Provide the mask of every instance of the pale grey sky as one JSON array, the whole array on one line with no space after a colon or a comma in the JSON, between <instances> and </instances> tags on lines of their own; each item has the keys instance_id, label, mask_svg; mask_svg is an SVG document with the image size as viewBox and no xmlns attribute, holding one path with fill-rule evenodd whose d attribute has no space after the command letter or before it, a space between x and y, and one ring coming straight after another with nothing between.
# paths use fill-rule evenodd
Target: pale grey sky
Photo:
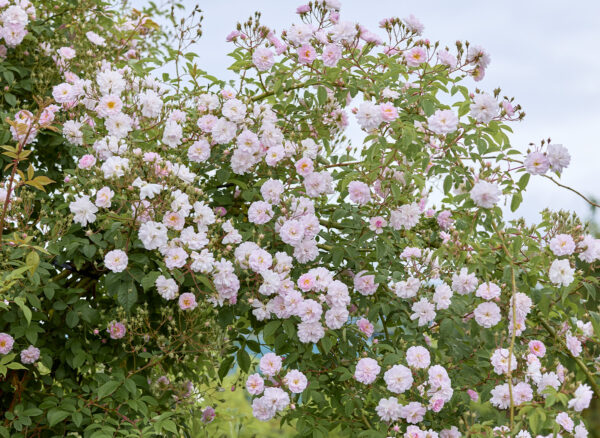
<instances>
[{"instance_id":1,"label":"pale grey sky","mask_svg":"<svg viewBox=\"0 0 600 438\"><path fill-rule=\"evenodd\" d=\"M489 92L500 85L503 95L514 96L528 114L523 122L513 124L512 144L524 151L528 144L550 137L554 143L561 143L569 149L572 157L571 165L563 174L561 182L575 188L586 195L600 198L600 186L598 182L600 150L597 132L600 125L600 58L597 54L600 44L600 3L592 0L578 1L505 0L501 2L466 0L450 2L443 0L420 1L416 0L342 0L341 20L357 21L382 36L378 23L381 18L395 16L402 18L412 13L425 25L424 37L432 41L439 40L451 48L457 39L480 45L490 53L492 60L485 77L477 86ZM294 10L303 1L277 0L182 0L189 11L197 4L204 11L203 38L197 43L198 63L200 67L219 77L232 78L226 69L232 59L226 56L233 46L225 41L225 37L239 21L245 20L256 10L262 11L263 24L280 31L298 20ZM531 221L539 219L537 212L545 208L574 210L586 218L590 215L588 205L575 195L538 176L533 176L519 214Z\"/></svg>"}]
</instances>

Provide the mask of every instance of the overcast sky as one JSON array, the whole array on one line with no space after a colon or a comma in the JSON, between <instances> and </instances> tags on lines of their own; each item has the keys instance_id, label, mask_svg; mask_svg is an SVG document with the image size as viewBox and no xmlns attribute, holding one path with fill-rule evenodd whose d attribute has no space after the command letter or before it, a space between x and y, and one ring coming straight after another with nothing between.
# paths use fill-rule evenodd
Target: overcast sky
<instances>
[{"instance_id":1,"label":"overcast sky","mask_svg":"<svg viewBox=\"0 0 600 438\"><path fill-rule=\"evenodd\" d=\"M537 143L543 138L552 138L552 143L561 143L569 149L572 157L571 166L565 170L561 182L577 189L586 195L600 198L600 187L598 183L600 150L598 135L600 124L600 57L598 53L600 42L600 1L506 0L500 2L476 1L418 0L347 0L342 2L341 19L360 22L372 31L384 35L377 25L381 18L395 16L402 18L412 13L425 25L424 37L452 47L457 38L485 47L493 59L484 79L476 85L489 92L500 85L503 95L514 96L528 114L523 122L513 124L512 144L524 151L530 141ZM237 22L247 19L256 9L262 12L263 24L280 31L299 20L294 12L301 1L277 0L182 0L189 11L197 4L204 11L203 38L197 43L198 65L217 77L233 77L226 69L232 59L225 55L233 46L224 40ZM530 220L538 220L538 212L544 208L575 210L584 217L589 217L589 208L585 202L567 190L561 189L542 177L533 176L519 214Z\"/></svg>"}]
</instances>

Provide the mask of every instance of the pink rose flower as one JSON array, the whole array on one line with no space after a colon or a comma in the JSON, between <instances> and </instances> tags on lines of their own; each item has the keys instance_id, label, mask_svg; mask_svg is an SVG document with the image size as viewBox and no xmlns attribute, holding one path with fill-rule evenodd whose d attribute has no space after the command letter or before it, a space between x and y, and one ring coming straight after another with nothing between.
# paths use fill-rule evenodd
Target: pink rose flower
<instances>
[{"instance_id":1,"label":"pink rose flower","mask_svg":"<svg viewBox=\"0 0 600 438\"><path fill-rule=\"evenodd\" d=\"M88 169L92 167L96 162L96 158L92 155L90 154L86 154L81 157L79 161L78 166L80 169Z\"/></svg>"},{"instance_id":2,"label":"pink rose flower","mask_svg":"<svg viewBox=\"0 0 600 438\"><path fill-rule=\"evenodd\" d=\"M315 48L310 45L303 45L297 51L299 59L299 62L303 64L310 64L315 60L317 55L316 52Z\"/></svg>"}]
</instances>

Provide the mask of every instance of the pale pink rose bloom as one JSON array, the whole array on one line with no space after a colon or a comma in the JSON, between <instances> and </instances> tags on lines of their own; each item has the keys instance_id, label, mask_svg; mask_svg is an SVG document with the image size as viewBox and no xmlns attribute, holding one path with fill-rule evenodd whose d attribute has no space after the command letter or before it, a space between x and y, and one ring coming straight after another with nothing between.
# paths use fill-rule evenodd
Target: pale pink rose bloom
<instances>
[{"instance_id":1,"label":"pale pink rose bloom","mask_svg":"<svg viewBox=\"0 0 600 438\"><path fill-rule=\"evenodd\" d=\"M273 353L266 353L260 360L259 365L261 372L267 376L274 376L281 370L282 364L282 358Z\"/></svg>"},{"instance_id":2,"label":"pale pink rose bloom","mask_svg":"<svg viewBox=\"0 0 600 438\"><path fill-rule=\"evenodd\" d=\"M427 61L427 56L426 51L420 47L416 47L408 51L404 52L404 57L406 61L408 66L413 67L418 67L423 63Z\"/></svg>"},{"instance_id":3,"label":"pale pink rose bloom","mask_svg":"<svg viewBox=\"0 0 600 438\"><path fill-rule=\"evenodd\" d=\"M528 346L531 353L538 357L544 357L546 350L546 348L542 341L537 340L533 340L529 342Z\"/></svg>"},{"instance_id":4,"label":"pale pink rose bloom","mask_svg":"<svg viewBox=\"0 0 600 438\"><path fill-rule=\"evenodd\" d=\"M542 175L546 173L550 168L550 163L546 155L540 151L533 151L528 154L524 161L524 165L526 169L530 174L535 175Z\"/></svg>"},{"instance_id":5,"label":"pale pink rose bloom","mask_svg":"<svg viewBox=\"0 0 600 438\"><path fill-rule=\"evenodd\" d=\"M430 404L430 408L434 413L440 412L443 407L445 403L443 399L439 398L435 398L431 400Z\"/></svg>"},{"instance_id":6,"label":"pale pink rose bloom","mask_svg":"<svg viewBox=\"0 0 600 438\"><path fill-rule=\"evenodd\" d=\"M126 333L126 329L124 325L120 322L115 321L111 321L108 326L107 331L112 339L120 339L124 337Z\"/></svg>"},{"instance_id":7,"label":"pale pink rose bloom","mask_svg":"<svg viewBox=\"0 0 600 438\"><path fill-rule=\"evenodd\" d=\"M186 264L188 256L187 252L183 248L177 247L167 249L164 259L166 265L168 269L182 268Z\"/></svg>"},{"instance_id":8,"label":"pale pink rose bloom","mask_svg":"<svg viewBox=\"0 0 600 438\"><path fill-rule=\"evenodd\" d=\"M61 47L61 48L57 50L58 54L65 60L69 60L74 58L76 54L76 51L70 47Z\"/></svg>"},{"instance_id":9,"label":"pale pink rose bloom","mask_svg":"<svg viewBox=\"0 0 600 438\"><path fill-rule=\"evenodd\" d=\"M568 234L560 234L552 238L549 244L551 251L557 256L569 255L573 253L576 246L574 241L572 237Z\"/></svg>"},{"instance_id":10,"label":"pale pink rose bloom","mask_svg":"<svg viewBox=\"0 0 600 438\"><path fill-rule=\"evenodd\" d=\"M112 250L107 253L104 258L104 263L106 268L113 272L117 272L118 273L123 271L127 268L128 260L127 254L121 250Z\"/></svg>"},{"instance_id":11,"label":"pale pink rose bloom","mask_svg":"<svg viewBox=\"0 0 600 438\"><path fill-rule=\"evenodd\" d=\"M557 423L564 429L568 432L572 432L574 427L574 423L573 421L566 412L560 412L556 417L556 423Z\"/></svg>"},{"instance_id":12,"label":"pale pink rose bloom","mask_svg":"<svg viewBox=\"0 0 600 438\"><path fill-rule=\"evenodd\" d=\"M351 201L361 205L367 204L371 199L370 189L368 185L363 182L359 181L351 181L348 186L348 190Z\"/></svg>"},{"instance_id":13,"label":"pale pink rose bloom","mask_svg":"<svg viewBox=\"0 0 600 438\"><path fill-rule=\"evenodd\" d=\"M514 114L514 109L512 105L509 101L505 100L501 103L504 110L509 117L513 116Z\"/></svg>"},{"instance_id":14,"label":"pale pink rose bloom","mask_svg":"<svg viewBox=\"0 0 600 438\"><path fill-rule=\"evenodd\" d=\"M375 275L364 275L364 271L360 271L354 278L354 288L361 294L366 296L373 295L376 291L379 285L378 283L375 283Z\"/></svg>"},{"instance_id":15,"label":"pale pink rose bloom","mask_svg":"<svg viewBox=\"0 0 600 438\"><path fill-rule=\"evenodd\" d=\"M78 163L78 167L81 169L88 169L92 167L96 162L96 158L92 155L90 154L86 154L81 157Z\"/></svg>"},{"instance_id":16,"label":"pale pink rose bloom","mask_svg":"<svg viewBox=\"0 0 600 438\"><path fill-rule=\"evenodd\" d=\"M533 391L531 387L528 383L524 382L519 382L514 386L513 391L513 395L514 401L516 405L521 405L530 401L533 399Z\"/></svg>"},{"instance_id":17,"label":"pale pink rose bloom","mask_svg":"<svg viewBox=\"0 0 600 438\"><path fill-rule=\"evenodd\" d=\"M500 309L496 303L490 302L483 302L477 306L473 313L475 317L476 322L481 326L485 328L490 328L494 326L500 322L501 318L501 314Z\"/></svg>"},{"instance_id":18,"label":"pale pink rose bloom","mask_svg":"<svg viewBox=\"0 0 600 438\"><path fill-rule=\"evenodd\" d=\"M328 44L324 47L322 56L323 64L328 67L335 67L338 63L342 56L342 47L336 44Z\"/></svg>"},{"instance_id":19,"label":"pale pink rose bloom","mask_svg":"<svg viewBox=\"0 0 600 438\"><path fill-rule=\"evenodd\" d=\"M566 335L566 343L567 347L571 353L574 357L578 357L581 354L582 350L582 345L578 338L574 336L573 337L569 331Z\"/></svg>"},{"instance_id":20,"label":"pale pink rose bloom","mask_svg":"<svg viewBox=\"0 0 600 438\"><path fill-rule=\"evenodd\" d=\"M383 227L387 226L387 222L384 218L380 216L375 216L377 217L370 218L370 224L369 229L373 231L377 234L381 234L383 231Z\"/></svg>"},{"instance_id":21,"label":"pale pink rose bloom","mask_svg":"<svg viewBox=\"0 0 600 438\"><path fill-rule=\"evenodd\" d=\"M300 47L297 52L299 58L299 62L303 64L310 64L315 60L317 55L316 52L315 48L310 45L307 44Z\"/></svg>"},{"instance_id":22,"label":"pale pink rose bloom","mask_svg":"<svg viewBox=\"0 0 600 438\"><path fill-rule=\"evenodd\" d=\"M254 52L252 57L253 63L259 71L265 71L271 69L275 62L274 55L272 51L268 49L263 47L258 47Z\"/></svg>"},{"instance_id":23,"label":"pale pink rose bloom","mask_svg":"<svg viewBox=\"0 0 600 438\"><path fill-rule=\"evenodd\" d=\"M389 102L386 102L379 105L381 112L381 113L383 120L389 122L395 120L398 116L398 112L396 108L393 104Z\"/></svg>"},{"instance_id":24,"label":"pale pink rose bloom","mask_svg":"<svg viewBox=\"0 0 600 438\"><path fill-rule=\"evenodd\" d=\"M430 355L427 349L421 346L413 346L408 349L406 353L406 360L408 365L413 368L422 369L429 367L430 363Z\"/></svg>"},{"instance_id":25,"label":"pale pink rose bloom","mask_svg":"<svg viewBox=\"0 0 600 438\"><path fill-rule=\"evenodd\" d=\"M268 222L272 219L274 213L271 206L268 202L260 201L256 201L251 204L248 210L248 219L251 223L258 224L264 224Z\"/></svg>"},{"instance_id":26,"label":"pale pink rose bloom","mask_svg":"<svg viewBox=\"0 0 600 438\"><path fill-rule=\"evenodd\" d=\"M471 389L468 389L467 392L469 396L473 401L477 402L479 398L479 396L477 392Z\"/></svg>"},{"instance_id":27,"label":"pale pink rose bloom","mask_svg":"<svg viewBox=\"0 0 600 438\"><path fill-rule=\"evenodd\" d=\"M6 355L7 354L12 350L14 342L14 338L10 335L6 333L0 333L0 354Z\"/></svg>"},{"instance_id":28,"label":"pale pink rose bloom","mask_svg":"<svg viewBox=\"0 0 600 438\"><path fill-rule=\"evenodd\" d=\"M458 117L454 111L450 110L437 110L432 116L428 117L428 125L430 130L439 135L445 135L453 132L457 130L458 125L459 121Z\"/></svg>"},{"instance_id":29,"label":"pale pink rose bloom","mask_svg":"<svg viewBox=\"0 0 600 438\"><path fill-rule=\"evenodd\" d=\"M445 65L451 68L452 68L456 67L457 63L457 58L448 51L446 50L442 50L437 53L437 56L441 64Z\"/></svg>"},{"instance_id":30,"label":"pale pink rose bloom","mask_svg":"<svg viewBox=\"0 0 600 438\"><path fill-rule=\"evenodd\" d=\"M500 297L501 291L499 287L494 283L491 282L481 283L476 292L476 296L482 298L486 300L491 300Z\"/></svg>"},{"instance_id":31,"label":"pale pink rose bloom","mask_svg":"<svg viewBox=\"0 0 600 438\"><path fill-rule=\"evenodd\" d=\"M194 294L187 292L189 293L184 293L180 295L178 302L178 304L181 310L192 310L196 308L197 306L196 298Z\"/></svg>"},{"instance_id":32,"label":"pale pink rose bloom","mask_svg":"<svg viewBox=\"0 0 600 438\"><path fill-rule=\"evenodd\" d=\"M229 42L233 41L234 39L242 35L242 33L236 30L232 31L226 36L226 41Z\"/></svg>"},{"instance_id":33,"label":"pale pink rose bloom","mask_svg":"<svg viewBox=\"0 0 600 438\"><path fill-rule=\"evenodd\" d=\"M296 162L295 166L297 173L303 176L306 176L312 173L314 169L313 161L309 158L304 157Z\"/></svg>"},{"instance_id":34,"label":"pale pink rose bloom","mask_svg":"<svg viewBox=\"0 0 600 438\"><path fill-rule=\"evenodd\" d=\"M406 419L408 423L416 424L422 421L427 410L425 406L418 402L411 402L402 408L401 416Z\"/></svg>"},{"instance_id":35,"label":"pale pink rose bloom","mask_svg":"<svg viewBox=\"0 0 600 438\"><path fill-rule=\"evenodd\" d=\"M309 273L304 273L306 274L301 275L298 280L297 282L298 286L302 291L307 292L311 290L315 285L315 279L313 275Z\"/></svg>"},{"instance_id":36,"label":"pale pink rose bloom","mask_svg":"<svg viewBox=\"0 0 600 438\"><path fill-rule=\"evenodd\" d=\"M412 14L409 15L409 16L403 19L403 21L407 28L418 35L421 35L424 30L424 25L420 22L421 21Z\"/></svg>"},{"instance_id":37,"label":"pale pink rose bloom","mask_svg":"<svg viewBox=\"0 0 600 438\"><path fill-rule=\"evenodd\" d=\"M374 330L374 328L373 324L366 319L365 318L361 318L356 323L360 331L366 335L368 337L369 337L373 334Z\"/></svg>"},{"instance_id":38,"label":"pale pink rose bloom","mask_svg":"<svg viewBox=\"0 0 600 438\"><path fill-rule=\"evenodd\" d=\"M374 382L381 369L376 360L369 358L361 358L356 367L354 378L359 382L366 384L370 384Z\"/></svg>"},{"instance_id":39,"label":"pale pink rose bloom","mask_svg":"<svg viewBox=\"0 0 600 438\"><path fill-rule=\"evenodd\" d=\"M446 230L451 227L454 222L454 221L451 217L451 211L447 210L444 210L438 214L437 220L438 224L442 229Z\"/></svg>"},{"instance_id":40,"label":"pale pink rose bloom","mask_svg":"<svg viewBox=\"0 0 600 438\"><path fill-rule=\"evenodd\" d=\"M170 228L181 231L183 229L185 222L185 218L177 212L166 212L163 218L163 224Z\"/></svg>"},{"instance_id":41,"label":"pale pink rose bloom","mask_svg":"<svg viewBox=\"0 0 600 438\"><path fill-rule=\"evenodd\" d=\"M402 252L400 255L401 258L407 259L416 258L420 258L421 256L421 251L419 248L411 247L406 247Z\"/></svg>"},{"instance_id":42,"label":"pale pink rose bloom","mask_svg":"<svg viewBox=\"0 0 600 438\"><path fill-rule=\"evenodd\" d=\"M289 387L290 392L297 394L302 393L307 386L308 382L306 376L301 372L297 370L290 370L286 375L284 379L284 383Z\"/></svg>"},{"instance_id":43,"label":"pale pink rose bloom","mask_svg":"<svg viewBox=\"0 0 600 438\"><path fill-rule=\"evenodd\" d=\"M267 38L273 45L277 54L280 55L285 52L288 46L284 43L283 43L272 31L267 34Z\"/></svg>"},{"instance_id":44,"label":"pale pink rose bloom","mask_svg":"<svg viewBox=\"0 0 600 438\"><path fill-rule=\"evenodd\" d=\"M257 372L249 376L246 382L246 388L248 392L252 395L261 395L264 390L264 381Z\"/></svg>"},{"instance_id":45,"label":"pale pink rose bloom","mask_svg":"<svg viewBox=\"0 0 600 438\"><path fill-rule=\"evenodd\" d=\"M103 208L109 208L111 205L111 201L114 196L114 193L109 187L105 186L96 193L96 197L95 206Z\"/></svg>"},{"instance_id":46,"label":"pale pink rose bloom","mask_svg":"<svg viewBox=\"0 0 600 438\"><path fill-rule=\"evenodd\" d=\"M21 351L20 355L21 361L24 364L31 364L35 362L39 359L40 355L40 350L31 344L27 349Z\"/></svg>"}]
</instances>

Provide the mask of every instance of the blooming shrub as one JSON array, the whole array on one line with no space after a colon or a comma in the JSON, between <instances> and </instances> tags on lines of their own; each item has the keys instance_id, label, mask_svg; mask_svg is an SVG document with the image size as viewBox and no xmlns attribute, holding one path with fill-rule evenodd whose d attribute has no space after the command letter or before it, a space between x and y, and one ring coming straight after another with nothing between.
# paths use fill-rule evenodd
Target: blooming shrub
<instances>
[{"instance_id":1,"label":"blooming shrub","mask_svg":"<svg viewBox=\"0 0 600 438\"><path fill-rule=\"evenodd\" d=\"M32 107L11 114L8 176L3 189L2 244L8 254L1 288L6 299L0 318L0 371L5 372L1 396L8 406L2 434L47 435L83 430L89 436L123 433L139 435L190 433L190 415L210 423L219 413L199 388L224 379L235 364L246 377L245 386L256 419L291 421L300 436L327 436L335 429L349 436L457 437L463 435L587 436L581 414L600 391L596 371L598 321L594 267L600 256L600 245L576 216L545 211L540 225L503 220L503 203L516 212L531 175L560 174L571 162L563 146L546 142L525 155L509 143L510 125L525 115L512 99L467 88L465 79L482 80L491 58L482 48L460 42L451 48L422 39L423 25L414 17L384 19L377 33L341 18L337 0L327 0L298 7L299 20L278 34L252 18L228 35L236 80L226 83L204 72L182 48L194 32L194 14L179 26L179 50L168 50L163 60L175 62L175 76L158 79L142 57L155 24L141 13L93 28L91 18L81 30L87 38L68 46L44 45L60 75ZM44 149L46 130L67 150L68 157L44 176L45 162L29 158L29 151ZM364 131L364 140L354 146L343 133L354 122Z\"/></svg>"}]
</instances>

